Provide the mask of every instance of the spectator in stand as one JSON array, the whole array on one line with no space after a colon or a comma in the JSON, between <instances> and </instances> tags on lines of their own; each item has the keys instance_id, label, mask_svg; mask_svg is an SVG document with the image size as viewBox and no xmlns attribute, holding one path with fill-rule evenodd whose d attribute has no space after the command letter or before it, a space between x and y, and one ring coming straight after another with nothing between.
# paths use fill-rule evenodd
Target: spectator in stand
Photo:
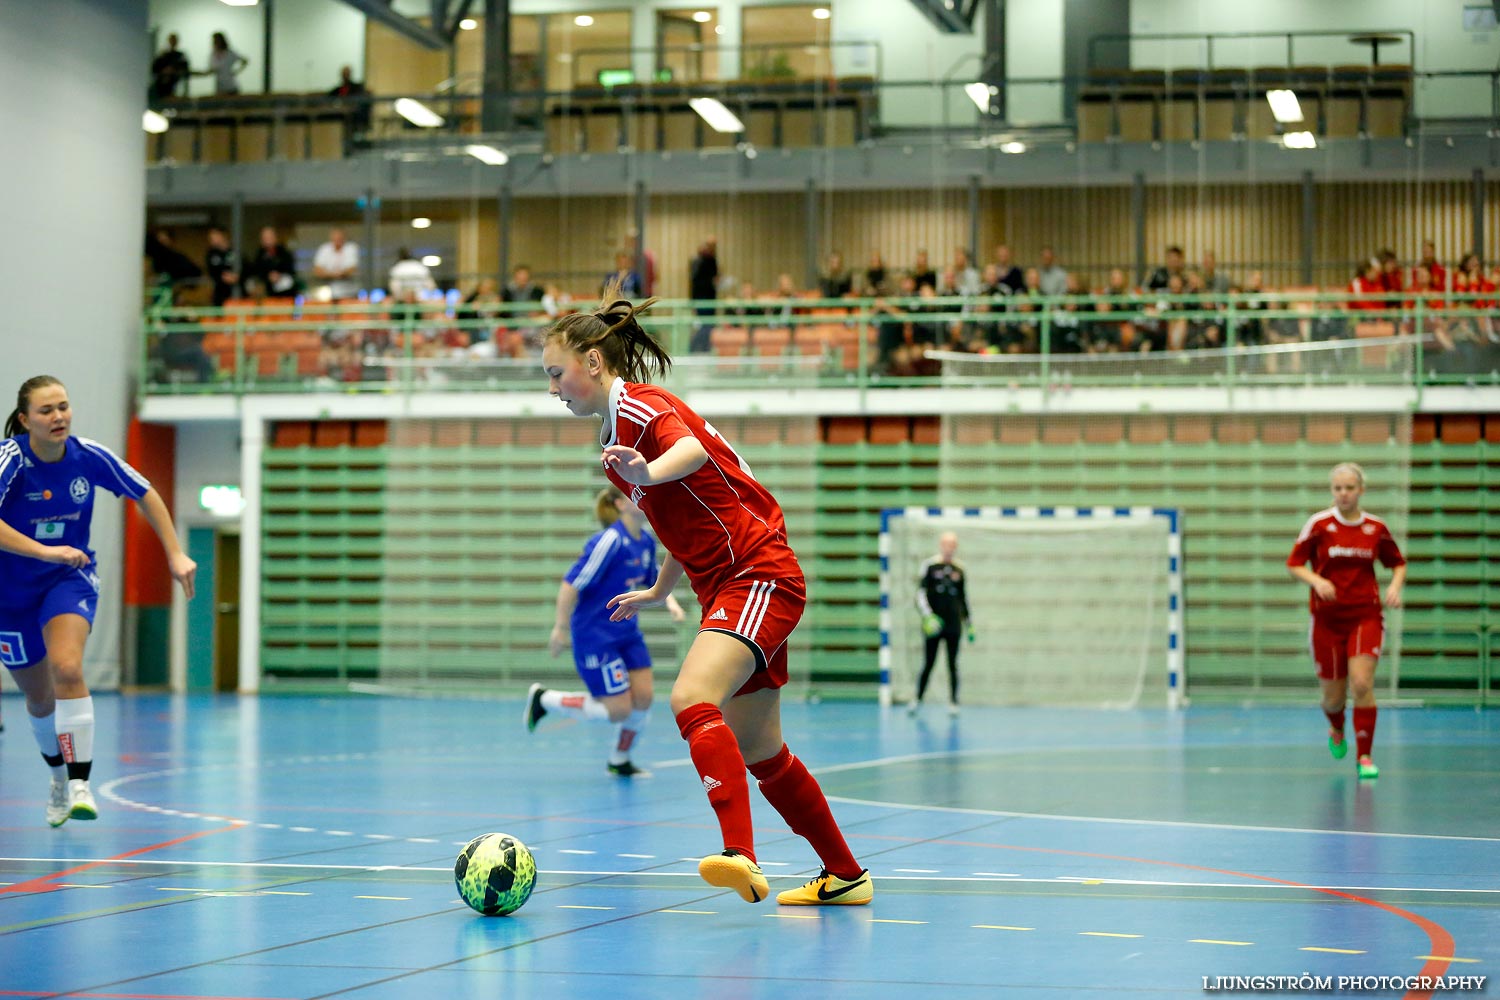
<instances>
[{"instance_id":1,"label":"spectator in stand","mask_svg":"<svg viewBox=\"0 0 1500 1000\"><path fill-rule=\"evenodd\" d=\"M1200 274L1204 293L1212 295L1224 295L1229 291L1232 281L1228 275L1218 271L1215 251L1206 249L1203 253Z\"/></svg>"},{"instance_id":2,"label":"spectator in stand","mask_svg":"<svg viewBox=\"0 0 1500 1000\"><path fill-rule=\"evenodd\" d=\"M206 332L200 321L186 313L166 316L166 328L156 346L156 355L171 377L172 373L191 374L191 382L208 383L215 381L217 369L212 359L208 356L203 347L203 339Z\"/></svg>"},{"instance_id":3,"label":"spectator in stand","mask_svg":"<svg viewBox=\"0 0 1500 1000\"><path fill-rule=\"evenodd\" d=\"M1041 287L1039 268L1032 267L1025 270L1023 276L1024 287L1021 292L1011 297L1008 303L1009 312L1021 314L1008 324L1003 337L1003 349L1006 353L1017 354L1036 353L1038 349L1039 328L1035 314L1040 310Z\"/></svg>"},{"instance_id":4,"label":"spectator in stand","mask_svg":"<svg viewBox=\"0 0 1500 1000\"><path fill-rule=\"evenodd\" d=\"M228 235L223 228L216 225L208 229L208 247L205 258L205 270L212 283L212 302L215 307L222 307L227 300L240 295L240 269L236 251L231 247Z\"/></svg>"},{"instance_id":5,"label":"spectator in stand","mask_svg":"<svg viewBox=\"0 0 1500 1000\"><path fill-rule=\"evenodd\" d=\"M825 299L836 299L851 296L853 289L853 278L845 265L842 254L838 251L833 251L828 256L825 270L819 279L819 295Z\"/></svg>"},{"instance_id":6,"label":"spectator in stand","mask_svg":"<svg viewBox=\"0 0 1500 1000\"><path fill-rule=\"evenodd\" d=\"M1149 277L1146 286L1147 290L1158 291L1167 289L1172 275L1182 275L1185 268L1185 256L1180 246L1172 245L1166 249L1166 263L1162 266L1157 268Z\"/></svg>"},{"instance_id":7,"label":"spectator in stand","mask_svg":"<svg viewBox=\"0 0 1500 1000\"><path fill-rule=\"evenodd\" d=\"M1429 272L1430 286L1434 292L1442 293L1447 291L1449 286L1447 269L1437 260L1434 241L1428 240L1423 243L1422 256L1418 266L1426 268ZM1416 278L1414 273L1412 281L1415 285Z\"/></svg>"},{"instance_id":8,"label":"spectator in stand","mask_svg":"<svg viewBox=\"0 0 1500 1000\"><path fill-rule=\"evenodd\" d=\"M1117 321L1100 321L1089 324L1086 348L1089 353L1114 353L1130 347L1134 340L1134 327L1129 319ZM1109 273L1106 284L1098 290L1092 310L1100 314L1132 311L1135 307L1134 294L1123 269L1113 268Z\"/></svg>"},{"instance_id":9,"label":"spectator in stand","mask_svg":"<svg viewBox=\"0 0 1500 1000\"><path fill-rule=\"evenodd\" d=\"M173 289L174 300L178 284L191 281L202 276L203 271L176 247L174 235L170 229L161 226L146 236L145 253L149 259L159 287Z\"/></svg>"},{"instance_id":10,"label":"spectator in stand","mask_svg":"<svg viewBox=\"0 0 1500 1000\"><path fill-rule=\"evenodd\" d=\"M1057 264L1055 253L1052 247L1044 246L1041 250L1039 258L1039 285L1042 295L1049 297L1061 296L1067 294L1067 286L1068 272Z\"/></svg>"},{"instance_id":11,"label":"spectator in stand","mask_svg":"<svg viewBox=\"0 0 1500 1000\"><path fill-rule=\"evenodd\" d=\"M1021 269L1014 264L1010 247L1005 244L1001 244L996 247L994 264L998 274L996 283L1006 290L1000 294L1013 295L1022 292L1025 287L1024 275Z\"/></svg>"},{"instance_id":12,"label":"spectator in stand","mask_svg":"<svg viewBox=\"0 0 1500 1000\"><path fill-rule=\"evenodd\" d=\"M1051 327L1052 353L1075 354L1084 353L1092 324L1080 318L1079 313L1087 308L1079 299L1084 293L1082 281L1078 274L1068 273L1064 290L1067 300L1059 304L1054 310Z\"/></svg>"},{"instance_id":13,"label":"spectator in stand","mask_svg":"<svg viewBox=\"0 0 1500 1000\"><path fill-rule=\"evenodd\" d=\"M1384 306L1389 309L1399 309L1401 305L1400 293L1406 291L1399 259L1391 249L1382 249L1378 255L1381 266L1384 292L1389 293Z\"/></svg>"},{"instance_id":14,"label":"spectator in stand","mask_svg":"<svg viewBox=\"0 0 1500 1000\"><path fill-rule=\"evenodd\" d=\"M503 312L500 285L495 278L487 277L480 280L456 312L456 317L463 325L471 344L470 353L477 357L495 357L495 335L498 318Z\"/></svg>"},{"instance_id":15,"label":"spectator in stand","mask_svg":"<svg viewBox=\"0 0 1500 1000\"><path fill-rule=\"evenodd\" d=\"M296 295L299 289L299 281L296 274L294 257L290 249L280 242L276 229L271 226L261 228L259 247L247 270L248 277L257 286L259 294L264 297L291 297Z\"/></svg>"},{"instance_id":16,"label":"spectator in stand","mask_svg":"<svg viewBox=\"0 0 1500 1000\"><path fill-rule=\"evenodd\" d=\"M313 261L313 276L326 284L328 298L335 300L355 299L359 292L357 277L360 265L360 251L358 245L347 240L345 232L340 228L332 228L329 234L329 240L321 245L315 253Z\"/></svg>"},{"instance_id":17,"label":"spectator in stand","mask_svg":"<svg viewBox=\"0 0 1500 1000\"><path fill-rule=\"evenodd\" d=\"M1234 333L1236 344L1244 346L1261 346L1268 342L1266 323L1254 313L1266 311L1268 304L1264 296L1262 271L1251 271L1242 289L1231 288L1231 294L1237 294L1236 307L1240 317L1239 324Z\"/></svg>"},{"instance_id":18,"label":"spectator in stand","mask_svg":"<svg viewBox=\"0 0 1500 1000\"><path fill-rule=\"evenodd\" d=\"M1185 349L1210 349L1223 347L1222 323L1215 316L1207 315L1218 311L1218 303L1205 300L1205 285L1202 273L1190 270L1186 275L1184 292L1187 298L1177 307L1184 311L1200 314L1186 320L1187 329Z\"/></svg>"},{"instance_id":19,"label":"spectator in stand","mask_svg":"<svg viewBox=\"0 0 1500 1000\"><path fill-rule=\"evenodd\" d=\"M910 322L905 308L889 302L883 298L876 298L872 310L876 334L877 355L875 364L879 373L893 374L903 347L909 342ZM902 300L915 297L917 290L914 277L910 275L902 275L898 280L896 288L897 294Z\"/></svg>"},{"instance_id":20,"label":"spectator in stand","mask_svg":"<svg viewBox=\"0 0 1500 1000\"><path fill-rule=\"evenodd\" d=\"M1496 285L1484 276L1481 261L1475 253L1471 252L1464 255L1454 273L1454 292L1473 297L1455 303L1455 307L1467 310L1493 311L1496 304L1491 294L1496 290ZM1479 335L1493 344L1497 338L1493 315L1476 315L1469 320Z\"/></svg>"},{"instance_id":21,"label":"spectator in stand","mask_svg":"<svg viewBox=\"0 0 1500 1000\"><path fill-rule=\"evenodd\" d=\"M803 296L789 273L782 273L778 275L776 290L771 296L777 303L774 307L765 310L765 315L773 319L771 326L790 326L792 317L797 311L795 304Z\"/></svg>"},{"instance_id":22,"label":"spectator in stand","mask_svg":"<svg viewBox=\"0 0 1500 1000\"><path fill-rule=\"evenodd\" d=\"M931 285L935 290L938 286L938 276L929 261L928 253L925 249L917 250L915 263L911 272L918 290L924 285Z\"/></svg>"},{"instance_id":23,"label":"spectator in stand","mask_svg":"<svg viewBox=\"0 0 1500 1000\"><path fill-rule=\"evenodd\" d=\"M352 68L346 64L340 70L340 82L329 91L329 96L346 101L352 109L349 117L351 126L358 131L367 131L370 123L370 104L368 100L369 92L362 83L353 79Z\"/></svg>"},{"instance_id":24,"label":"spectator in stand","mask_svg":"<svg viewBox=\"0 0 1500 1000\"><path fill-rule=\"evenodd\" d=\"M534 283L531 270L527 264L519 264L513 269L511 282L507 284L502 294L502 300L516 308L506 311L507 319L515 325L499 332L498 354L515 358L523 358L539 353L546 328L537 325L537 318L545 315L544 301L547 293L541 285Z\"/></svg>"},{"instance_id":25,"label":"spectator in stand","mask_svg":"<svg viewBox=\"0 0 1500 1000\"><path fill-rule=\"evenodd\" d=\"M693 353L705 353L710 350L715 306L705 304L717 299L717 285L719 274L716 238L710 235L699 247L690 265L690 275L689 294L691 299L699 303L695 310L701 320L690 341L689 350Z\"/></svg>"},{"instance_id":26,"label":"spectator in stand","mask_svg":"<svg viewBox=\"0 0 1500 1000\"><path fill-rule=\"evenodd\" d=\"M601 292L612 282L618 283L620 295L633 299L645 297L642 280L634 267L634 260L628 252L622 251L615 254L614 269L605 275L600 286Z\"/></svg>"},{"instance_id":27,"label":"spectator in stand","mask_svg":"<svg viewBox=\"0 0 1500 1000\"><path fill-rule=\"evenodd\" d=\"M1357 322L1377 318L1370 314L1385 308L1383 297L1385 289L1385 282L1379 259L1371 258L1358 270L1348 286L1348 292L1352 297L1346 301L1345 308L1353 314L1352 318Z\"/></svg>"},{"instance_id":28,"label":"spectator in stand","mask_svg":"<svg viewBox=\"0 0 1500 1000\"><path fill-rule=\"evenodd\" d=\"M179 87L183 87L191 72L187 57L178 49L179 39L178 34L170 33L167 37L167 48L155 57L151 65L152 79L150 94L152 103L168 100L186 94L179 94Z\"/></svg>"},{"instance_id":29,"label":"spectator in stand","mask_svg":"<svg viewBox=\"0 0 1500 1000\"><path fill-rule=\"evenodd\" d=\"M657 274L657 263L655 253L641 246L639 230L632 228L627 231L623 244L625 252L631 257L633 267L641 277L643 296L648 297L654 296Z\"/></svg>"},{"instance_id":30,"label":"spectator in stand","mask_svg":"<svg viewBox=\"0 0 1500 1000\"><path fill-rule=\"evenodd\" d=\"M429 267L416 258L407 247L401 247L397 254L397 260L390 270L388 277L388 291L392 299L398 302L416 302L423 298L426 293L436 290L437 286Z\"/></svg>"},{"instance_id":31,"label":"spectator in stand","mask_svg":"<svg viewBox=\"0 0 1500 1000\"><path fill-rule=\"evenodd\" d=\"M949 285L950 294L971 297L979 295L983 289L980 273L973 265L971 256L966 248L958 247L953 251L952 272L953 276Z\"/></svg>"},{"instance_id":32,"label":"spectator in stand","mask_svg":"<svg viewBox=\"0 0 1500 1000\"><path fill-rule=\"evenodd\" d=\"M888 291L888 273L880 251L874 251L870 255L864 277L864 286L861 291L862 295L871 297L885 295Z\"/></svg>"},{"instance_id":33,"label":"spectator in stand","mask_svg":"<svg viewBox=\"0 0 1500 1000\"><path fill-rule=\"evenodd\" d=\"M196 72L192 75L213 76L215 85L215 94L219 96L239 95L240 91L237 77L248 64L249 60L231 49L223 32L215 32L212 36L212 49L209 62L209 69Z\"/></svg>"}]
</instances>

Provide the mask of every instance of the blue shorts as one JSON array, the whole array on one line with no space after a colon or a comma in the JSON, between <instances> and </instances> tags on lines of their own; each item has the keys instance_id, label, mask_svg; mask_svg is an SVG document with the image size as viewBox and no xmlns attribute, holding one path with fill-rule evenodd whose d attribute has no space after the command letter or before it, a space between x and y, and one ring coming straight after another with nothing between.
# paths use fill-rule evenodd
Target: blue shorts
<instances>
[{"instance_id":1,"label":"blue shorts","mask_svg":"<svg viewBox=\"0 0 1500 1000\"><path fill-rule=\"evenodd\" d=\"M579 675L591 695L597 698L617 695L629 691L628 671L651 668L650 655L643 639L638 637L621 643L588 647L574 647L575 664Z\"/></svg>"},{"instance_id":2,"label":"blue shorts","mask_svg":"<svg viewBox=\"0 0 1500 1000\"><path fill-rule=\"evenodd\" d=\"M44 582L26 596L25 603L0 603L0 663L13 670L29 667L42 661L47 654L42 629L52 619L63 614L75 614L85 618L92 628L98 603L99 581L95 565L84 570L69 568ZM10 602L15 594L0 594L0 602Z\"/></svg>"}]
</instances>

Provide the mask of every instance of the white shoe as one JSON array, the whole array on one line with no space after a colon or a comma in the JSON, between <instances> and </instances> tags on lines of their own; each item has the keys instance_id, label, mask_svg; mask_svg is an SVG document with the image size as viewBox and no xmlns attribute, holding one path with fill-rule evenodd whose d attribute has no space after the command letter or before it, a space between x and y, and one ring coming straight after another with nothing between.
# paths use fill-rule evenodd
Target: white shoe
<instances>
[{"instance_id":1,"label":"white shoe","mask_svg":"<svg viewBox=\"0 0 1500 1000\"><path fill-rule=\"evenodd\" d=\"M70 779L67 784L67 791L70 802L69 815L72 819L85 820L95 820L98 816L98 808L87 781L83 779Z\"/></svg>"},{"instance_id":2,"label":"white shoe","mask_svg":"<svg viewBox=\"0 0 1500 1000\"><path fill-rule=\"evenodd\" d=\"M960 713L960 709L958 703L949 703L947 709L949 717L958 717Z\"/></svg>"},{"instance_id":3,"label":"white shoe","mask_svg":"<svg viewBox=\"0 0 1500 1000\"><path fill-rule=\"evenodd\" d=\"M46 809L46 818L49 825L55 828L61 826L70 816L70 800L67 783L64 781L53 779L50 784L49 798Z\"/></svg>"},{"instance_id":4,"label":"white shoe","mask_svg":"<svg viewBox=\"0 0 1500 1000\"><path fill-rule=\"evenodd\" d=\"M919 702L915 701L910 701L906 710L909 717L916 717L919 707Z\"/></svg>"}]
</instances>

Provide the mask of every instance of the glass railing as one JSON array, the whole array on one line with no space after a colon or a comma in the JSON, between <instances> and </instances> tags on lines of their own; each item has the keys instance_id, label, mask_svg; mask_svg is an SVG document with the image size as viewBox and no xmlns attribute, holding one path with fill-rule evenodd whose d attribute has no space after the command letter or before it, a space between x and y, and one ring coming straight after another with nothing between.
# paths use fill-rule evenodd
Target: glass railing
<instances>
[{"instance_id":1,"label":"glass railing","mask_svg":"<svg viewBox=\"0 0 1500 1000\"><path fill-rule=\"evenodd\" d=\"M682 388L814 387L979 386L1055 389L1092 386L1500 384L1500 316L1493 293L1403 295L1380 299L1309 290L1215 296L1159 294L831 299L671 300L656 303L643 322L676 359L667 384ZM440 302L379 305L270 300L220 309L156 306L146 312L140 384L145 395L361 392L535 391L546 387L540 371L540 343L555 318L531 305Z\"/></svg>"}]
</instances>

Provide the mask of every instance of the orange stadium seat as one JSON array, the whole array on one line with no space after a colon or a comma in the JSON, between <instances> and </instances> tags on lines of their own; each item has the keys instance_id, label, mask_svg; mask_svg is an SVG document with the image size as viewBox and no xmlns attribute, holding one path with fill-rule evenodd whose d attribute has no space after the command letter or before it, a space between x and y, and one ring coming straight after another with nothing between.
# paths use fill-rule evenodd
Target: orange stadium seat
<instances>
[{"instance_id":1,"label":"orange stadium seat","mask_svg":"<svg viewBox=\"0 0 1500 1000\"><path fill-rule=\"evenodd\" d=\"M905 443L911 439L911 417L875 416L869 419L868 441L873 444L894 444Z\"/></svg>"},{"instance_id":2,"label":"orange stadium seat","mask_svg":"<svg viewBox=\"0 0 1500 1000\"><path fill-rule=\"evenodd\" d=\"M749 342L749 333L744 327L717 327L711 333L711 344L715 355L722 357L735 357L743 355Z\"/></svg>"}]
</instances>

